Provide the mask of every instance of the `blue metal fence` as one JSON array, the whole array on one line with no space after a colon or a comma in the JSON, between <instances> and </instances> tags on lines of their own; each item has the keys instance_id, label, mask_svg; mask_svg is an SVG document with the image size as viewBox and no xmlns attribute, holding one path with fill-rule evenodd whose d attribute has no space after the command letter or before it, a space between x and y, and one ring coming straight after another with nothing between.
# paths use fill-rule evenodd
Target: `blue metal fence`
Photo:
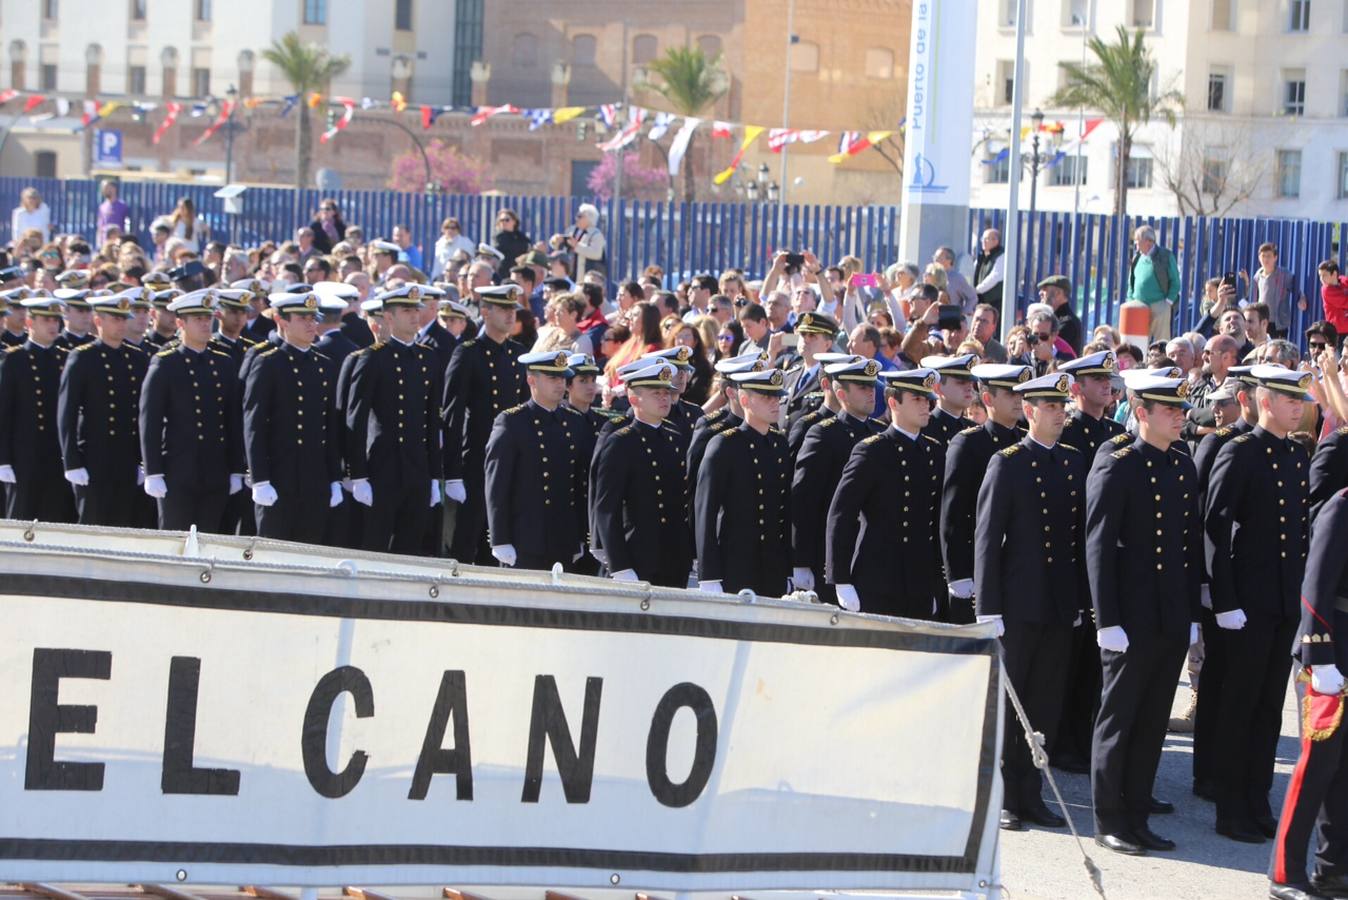
<instances>
[{"instance_id":1,"label":"blue metal fence","mask_svg":"<svg viewBox=\"0 0 1348 900\"><path fill-rule=\"evenodd\" d=\"M836 260L849 253L858 256L870 271L894 261L898 238L898 207L888 206L854 207L692 202L674 203L593 201L601 210L601 227L607 238L608 271L613 278L635 278L649 263L661 266L668 274L683 276L738 267L759 275L766 270L776 249L811 249L823 260ZM212 186L127 182L121 185L121 197L132 210L131 230L148 246L150 225L155 218L171 212L180 196L190 197L215 233L246 244L291 238L297 227L308 224L323 196L336 198L346 223L362 225L368 239L391 236L394 224L406 225L425 255L431 253L443 218L456 216L468 238L489 242L497 211L508 206L518 212L524 230L536 241L567 231L583 198L523 196L425 195L387 191L340 191L329 194L281 188L251 188L245 193L243 215L226 216ZM14 208L23 187L35 186L51 208L58 231L93 237L99 200L97 182L87 180L0 178L0 211ZM0 223L0 241L10 240L8 215Z\"/></svg>"},{"instance_id":2,"label":"blue metal fence","mask_svg":"<svg viewBox=\"0 0 1348 900\"><path fill-rule=\"evenodd\" d=\"M1269 241L1279 248L1279 265L1292 273L1308 308L1303 312L1293 305L1290 337L1299 341L1307 325L1323 316L1317 267L1325 259L1335 259L1342 272L1348 262L1348 223L1316 222L1300 220L1129 216L1122 222L1112 215L1079 215L1074 225L1071 213L1042 213L1020 215L1021 255L1020 312L1037 293L1034 286L1047 275L1065 274L1073 284L1077 311L1087 327L1116 322L1118 307L1126 297L1133 229L1147 223L1156 229L1159 243L1176 254L1181 278L1180 297L1174 311L1177 332L1192 329L1201 317L1199 307L1206 279L1245 269L1252 274L1259 265L1258 246ZM977 248L980 232L989 227L1004 230L1005 210L975 209L969 212L969 246Z\"/></svg>"}]
</instances>

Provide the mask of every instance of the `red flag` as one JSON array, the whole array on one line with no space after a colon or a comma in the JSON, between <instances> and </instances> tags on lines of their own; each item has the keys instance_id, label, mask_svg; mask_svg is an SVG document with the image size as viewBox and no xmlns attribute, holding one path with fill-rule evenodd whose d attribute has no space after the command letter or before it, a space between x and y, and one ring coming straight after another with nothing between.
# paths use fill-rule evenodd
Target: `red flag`
<instances>
[{"instance_id":1,"label":"red flag","mask_svg":"<svg viewBox=\"0 0 1348 900\"><path fill-rule=\"evenodd\" d=\"M484 123L488 119L496 115L503 113L518 113L519 109L512 105L507 104L502 106L490 107L485 106L476 108L477 110L470 120L470 126L478 126Z\"/></svg>"},{"instance_id":2,"label":"red flag","mask_svg":"<svg viewBox=\"0 0 1348 900\"><path fill-rule=\"evenodd\" d=\"M424 131L430 128L433 119L431 107L427 105L423 105L420 110L421 116L421 125Z\"/></svg>"},{"instance_id":3,"label":"red flag","mask_svg":"<svg viewBox=\"0 0 1348 900\"><path fill-rule=\"evenodd\" d=\"M6 103L10 100L18 96L19 92L13 89L7 89L0 92L0 106Z\"/></svg>"},{"instance_id":4,"label":"red flag","mask_svg":"<svg viewBox=\"0 0 1348 900\"><path fill-rule=\"evenodd\" d=\"M182 104L170 101L165 104L166 114L164 119L154 133L152 140L152 144L159 144L163 136L175 122L182 109Z\"/></svg>"},{"instance_id":5,"label":"red flag","mask_svg":"<svg viewBox=\"0 0 1348 900\"><path fill-rule=\"evenodd\" d=\"M356 103L355 99L344 97L333 98L344 107L345 111L342 117L334 123L333 127L324 132L320 137L320 143L327 143L349 124L353 117Z\"/></svg>"},{"instance_id":6,"label":"red flag","mask_svg":"<svg viewBox=\"0 0 1348 900\"><path fill-rule=\"evenodd\" d=\"M25 102L23 112L25 115L30 113L39 106L46 100L46 96L33 94L29 96Z\"/></svg>"},{"instance_id":7,"label":"red flag","mask_svg":"<svg viewBox=\"0 0 1348 900\"><path fill-rule=\"evenodd\" d=\"M198 146L208 140L227 122L234 107L234 102L226 100L221 106L220 112L215 121L193 142L192 146Z\"/></svg>"}]
</instances>

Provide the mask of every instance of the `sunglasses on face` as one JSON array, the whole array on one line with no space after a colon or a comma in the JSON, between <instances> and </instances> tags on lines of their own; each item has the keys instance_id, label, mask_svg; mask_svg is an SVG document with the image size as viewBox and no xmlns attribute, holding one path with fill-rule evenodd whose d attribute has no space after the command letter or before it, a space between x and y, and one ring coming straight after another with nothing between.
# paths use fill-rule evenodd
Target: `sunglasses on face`
<instances>
[{"instance_id":1,"label":"sunglasses on face","mask_svg":"<svg viewBox=\"0 0 1348 900\"><path fill-rule=\"evenodd\" d=\"M733 342L735 338L733 334L721 334L723 335L718 335L717 340L719 342L726 343Z\"/></svg>"},{"instance_id":2,"label":"sunglasses on face","mask_svg":"<svg viewBox=\"0 0 1348 900\"><path fill-rule=\"evenodd\" d=\"M1327 342L1310 342L1308 346L1311 352L1316 353L1324 351L1327 346Z\"/></svg>"}]
</instances>

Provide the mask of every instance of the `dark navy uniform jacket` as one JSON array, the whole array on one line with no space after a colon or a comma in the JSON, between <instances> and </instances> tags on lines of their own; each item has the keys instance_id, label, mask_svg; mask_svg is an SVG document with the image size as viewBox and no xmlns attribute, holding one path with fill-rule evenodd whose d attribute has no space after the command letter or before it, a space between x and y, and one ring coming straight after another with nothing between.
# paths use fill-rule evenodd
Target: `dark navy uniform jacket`
<instances>
[{"instance_id":1,"label":"dark navy uniform jacket","mask_svg":"<svg viewBox=\"0 0 1348 900\"><path fill-rule=\"evenodd\" d=\"M550 412L532 400L498 414L485 450L486 506L491 545L513 545L522 560L570 564L581 543L575 504L579 501L579 470L576 464L577 442L586 426L576 411L560 405Z\"/></svg>"},{"instance_id":2,"label":"dark navy uniform jacket","mask_svg":"<svg viewBox=\"0 0 1348 900\"><path fill-rule=\"evenodd\" d=\"M441 477L439 410L442 380L434 370L432 353L427 347L391 342L378 342L362 353L353 355L346 414L347 433L346 462L352 479L370 478L378 497L379 485L405 485L417 481L424 483Z\"/></svg>"},{"instance_id":3,"label":"dark navy uniform jacket","mask_svg":"<svg viewBox=\"0 0 1348 900\"><path fill-rule=\"evenodd\" d=\"M709 443L713 437L726 431L735 429L743 424L743 419L735 414L727 407L723 407L712 414L701 419L695 428L686 452L686 496L689 510L693 509L695 498L697 478Z\"/></svg>"},{"instance_id":4,"label":"dark navy uniform jacket","mask_svg":"<svg viewBox=\"0 0 1348 900\"><path fill-rule=\"evenodd\" d=\"M245 450L253 483L269 482L280 492L293 491L303 495L326 494L330 484L341 480L341 429L335 405L335 383L329 361L311 347L307 352L287 344L262 353L252 366L243 391L243 418Z\"/></svg>"},{"instance_id":5,"label":"dark navy uniform jacket","mask_svg":"<svg viewBox=\"0 0 1348 900\"><path fill-rule=\"evenodd\" d=\"M503 411L526 401L529 397L524 369L516 362L525 349L511 338L499 344L486 336L461 342L454 351L443 379L444 390L441 407L445 422L443 470L447 479L461 479L481 471L487 442L496 417Z\"/></svg>"},{"instance_id":6,"label":"dark navy uniform jacket","mask_svg":"<svg viewBox=\"0 0 1348 900\"><path fill-rule=\"evenodd\" d=\"M87 468L93 481L134 478L141 455L139 436L138 403L142 385L149 365L149 358L145 352L125 342L114 350L100 340L80 347L68 355L60 384L58 412L62 454L65 470Z\"/></svg>"},{"instance_id":7,"label":"dark navy uniform jacket","mask_svg":"<svg viewBox=\"0 0 1348 900\"><path fill-rule=\"evenodd\" d=\"M159 352L151 358L140 398L140 424L142 457L147 475L163 475L170 492L177 486L209 489L227 483L230 475L245 472L239 387L234 362L227 354L209 347L198 353L181 344Z\"/></svg>"},{"instance_id":8,"label":"dark navy uniform jacket","mask_svg":"<svg viewBox=\"0 0 1348 900\"><path fill-rule=\"evenodd\" d=\"M1348 554L1343 551L1348 545L1348 490L1340 490L1323 504L1312 536L1301 593L1300 625L1292 652L1305 665L1335 665L1342 671L1348 671Z\"/></svg>"},{"instance_id":9,"label":"dark navy uniform jacket","mask_svg":"<svg viewBox=\"0 0 1348 900\"><path fill-rule=\"evenodd\" d=\"M57 421L59 386L68 351L54 343L46 349L30 340L24 344L8 349L0 360L0 465L12 465L19 481L42 469L60 468L61 452Z\"/></svg>"},{"instance_id":10,"label":"dark navy uniform jacket","mask_svg":"<svg viewBox=\"0 0 1348 900\"><path fill-rule=\"evenodd\" d=\"M1090 606L1085 560L1086 455L1060 441L1051 450L1028 437L992 455L978 496L975 544L975 586L976 610L979 615L1000 615L1007 619L1033 624L1071 626Z\"/></svg>"},{"instance_id":11,"label":"dark navy uniform jacket","mask_svg":"<svg viewBox=\"0 0 1348 900\"><path fill-rule=\"evenodd\" d=\"M1318 444L1311 461L1309 482L1311 523L1315 522L1321 509L1331 498L1348 485L1348 425L1338 428Z\"/></svg>"},{"instance_id":12,"label":"dark navy uniform jacket","mask_svg":"<svg viewBox=\"0 0 1348 900\"><path fill-rule=\"evenodd\" d=\"M845 413L828 411L828 416L808 429L795 462L791 493L793 567L823 570L825 560L825 537L827 517L834 491L850 456L857 443L882 431L882 423L870 418L860 419Z\"/></svg>"},{"instance_id":13,"label":"dark navy uniform jacket","mask_svg":"<svg viewBox=\"0 0 1348 900\"><path fill-rule=\"evenodd\" d=\"M946 577L949 582L974 578L974 562L975 516L979 492L990 460L997 451L1018 442L1025 434L1018 429L1002 427L990 419L982 425L964 429L952 438L947 448L941 498L939 527Z\"/></svg>"},{"instance_id":14,"label":"dark navy uniform jacket","mask_svg":"<svg viewBox=\"0 0 1348 900\"><path fill-rule=\"evenodd\" d=\"M964 416L955 416L942 411L939 404L933 408L927 424L922 433L935 439L943 445L948 446L953 437L967 428L974 427L976 423Z\"/></svg>"},{"instance_id":15,"label":"dark navy uniform jacket","mask_svg":"<svg viewBox=\"0 0 1348 900\"><path fill-rule=\"evenodd\" d=\"M1096 420L1075 408L1068 416L1060 437L1060 441L1075 448L1084 454L1088 469L1092 465L1100 445L1111 438L1126 432L1123 425L1106 416Z\"/></svg>"}]
</instances>

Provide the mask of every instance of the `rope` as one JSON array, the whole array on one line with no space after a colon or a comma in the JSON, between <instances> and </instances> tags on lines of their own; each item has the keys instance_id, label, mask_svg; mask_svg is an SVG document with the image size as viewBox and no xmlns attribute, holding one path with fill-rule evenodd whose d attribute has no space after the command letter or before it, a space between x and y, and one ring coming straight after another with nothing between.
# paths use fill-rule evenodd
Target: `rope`
<instances>
[{"instance_id":1,"label":"rope","mask_svg":"<svg viewBox=\"0 0 1348 900\"><path fill-rule=\"evenodd\" d=\"M1082 856L1084 866L1094 889L1101 898L1106 898L1100 869L1088 852L1076 827L1049 766L1049 758L1045 746L1044 734L1033 730L1022 704L1010 680L1005 666L1004 651L1000 639L997 643L1002 680L1016 716L1023 728L1025 738L1031 753L1033 764L1042 771Z\"/></svg>"}]
</instances>

